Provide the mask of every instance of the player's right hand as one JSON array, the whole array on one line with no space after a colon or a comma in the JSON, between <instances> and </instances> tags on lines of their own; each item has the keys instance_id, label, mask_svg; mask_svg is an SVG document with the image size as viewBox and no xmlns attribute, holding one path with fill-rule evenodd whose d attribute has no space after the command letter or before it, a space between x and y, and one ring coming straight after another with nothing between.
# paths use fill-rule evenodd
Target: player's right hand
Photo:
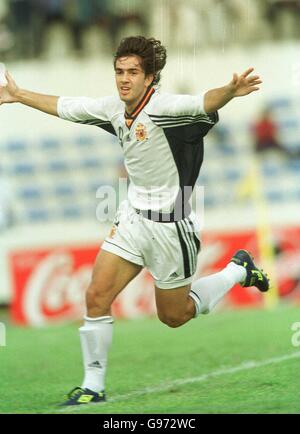
<instances>
[{"instance_id":1,"label":"player's right hand","mask_svg":"<svg viewBox=\"0 0 300 434\"><path fill-rule=\"evenodd\" d=\"M7 82L8 83L4 86L0 86L0 105L4 104L5 103L11 103L16 102L18 101L17 96L19 89L15 82L7 71L6 71L5 75Z\"/></svg>"}]
</instances>

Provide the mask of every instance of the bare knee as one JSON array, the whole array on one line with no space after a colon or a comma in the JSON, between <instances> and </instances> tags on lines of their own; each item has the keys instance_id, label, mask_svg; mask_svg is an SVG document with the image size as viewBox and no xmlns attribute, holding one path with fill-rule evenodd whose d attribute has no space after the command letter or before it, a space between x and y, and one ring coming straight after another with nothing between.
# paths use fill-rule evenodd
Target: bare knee
<instances>
[{"instance_id":1,"label":"bare knee","mask_svg":"<svg viewBox=\"0 0 300 434\"><path fill-rule=\"evenodd\" d=\"M88 316L100 316L109 314L111 306L113 299L112 295L113 289L109 284L104 287L100 284L96 284L92 281L88 288L86 292L86 300L87 310Z\"/></svg>"},{"instance_id":2,"label":"bare knee","mask_svg":"<svg viewBox=\"0 0 300 434\"><path fill-rule=\"evenodd\" d=\"M175 328L179 327L185 323L181 317L177 315L171 314L166 314L158 313L158 317L161 322L165 324L171 328Z\"/></svg>"}]
</instances>

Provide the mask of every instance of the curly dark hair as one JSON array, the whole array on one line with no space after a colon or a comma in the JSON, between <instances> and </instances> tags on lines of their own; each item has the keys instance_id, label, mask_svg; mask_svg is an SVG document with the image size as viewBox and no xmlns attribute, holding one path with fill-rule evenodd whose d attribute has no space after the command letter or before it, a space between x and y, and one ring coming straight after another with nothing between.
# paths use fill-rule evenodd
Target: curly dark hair
<instances>
[{"instance_id":1,"label":"curly dark hair","mask_svg":"<svg viewBox=\"0 0 300 434\"><path fill-rule=\"evenodd\" d=\"M146 38L142 36L131 36L123 39L120 44L114 56L114 67L116 67L116 61L121 57L132 55L138 55L142 60L142 67L146 75L154 74L154 78L152 84L157 84L160 80L160 72L164 67L166 63L167 54L166 49L161 43L160 41L153 38Z\"/></svg>"}]
</instances>

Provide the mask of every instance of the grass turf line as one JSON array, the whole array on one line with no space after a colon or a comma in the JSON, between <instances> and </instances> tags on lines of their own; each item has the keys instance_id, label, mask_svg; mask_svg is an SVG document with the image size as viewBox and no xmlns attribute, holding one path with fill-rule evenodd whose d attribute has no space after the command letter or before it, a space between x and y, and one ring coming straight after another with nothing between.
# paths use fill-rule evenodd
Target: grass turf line
<instances>
[{"instance_id":1,"label":"grass turf line","mask_svg":"<svg viewBox=\"0 0 300 434\"><path fill-rule=\"evenodd\" d=\"M109 358L107 377L107 394L111 402L92 406L80 407L80 413L300 413L298 394L300 383L298 372L299 359L292 359L275 364L213 377L199 383L176 384L176 380L197 377L231 366L237 366L248 360L262 361L297 351L291 344L291 324L300 320L299 309L283 306L273 311L246 310L211 314L192 321L179 329L169 329L156 319L132 321L116 321L113 343ZM40 329L7 328L7 347L0 347L2 388L5 392L5 401L0 403L0 413L54 413L62 411L57 406L67 391L80 383L82 378L82 366L77 324ZM165 390L134 396L132 392L175 382L173 385ZM118 400L117 396L128 395L128 400Z\"/></svg>"}]
</instances>

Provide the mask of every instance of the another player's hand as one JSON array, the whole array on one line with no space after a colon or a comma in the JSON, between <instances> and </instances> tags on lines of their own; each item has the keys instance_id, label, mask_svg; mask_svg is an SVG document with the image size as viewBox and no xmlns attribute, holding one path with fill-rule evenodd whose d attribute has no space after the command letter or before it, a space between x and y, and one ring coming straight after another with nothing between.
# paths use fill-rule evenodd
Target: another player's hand
<instances>
[{"instance_id":1,"label":"another player's hand","mask_svg":"<svg viewBox=\"0 0 300 434\"><path fill-rule=\"evenodd\" d=\"M255 91L259 90L258 85L262 83L262 81L258 75L250 75L254 70L254 68L248 68L243 74L239 75L236 73L233 74L233 78L229 85L230 91L233 97L245 96Z\"/></svg>"},{"instance_id":2,"label":"another player's hand","mask_svg":"<svg viewBox=\"0 0 300 434\"><path fill-rule=\"evenodd\" d=\"M18 101L17 96L19 89L15 82L9 74L7 71L5 74L7 82L7 85L3 86L0 85L0 104L17 102Z\"/></svg>"}]
</instances>

